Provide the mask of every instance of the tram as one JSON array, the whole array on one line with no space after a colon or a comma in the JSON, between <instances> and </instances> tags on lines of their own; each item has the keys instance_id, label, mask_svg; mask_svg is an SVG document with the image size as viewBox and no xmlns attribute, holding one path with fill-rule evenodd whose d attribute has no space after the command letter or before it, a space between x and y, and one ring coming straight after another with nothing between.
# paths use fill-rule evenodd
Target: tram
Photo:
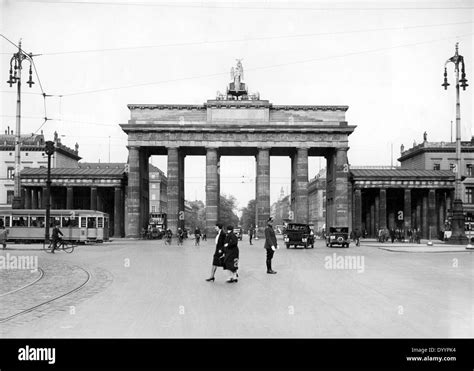
<instances>
[{"instance_id":1,"label":"tram","mask_svg":"<svg viewBox=\"0 0 474 371\"><path fill-rule=\"evenodd\" d=\"M90 210L63 210L59 209L50 211L50 234L54 225L58 225L63 234L62 238L66 240L80 242L101 242L109 240L109 215L103 212ZM7 241L24 242L44 241L45 233L45 222L46 218L44 209L6 209L0 208L0 227L3 226L9 231L7 237Z\"/></svg>"}]
</instances>

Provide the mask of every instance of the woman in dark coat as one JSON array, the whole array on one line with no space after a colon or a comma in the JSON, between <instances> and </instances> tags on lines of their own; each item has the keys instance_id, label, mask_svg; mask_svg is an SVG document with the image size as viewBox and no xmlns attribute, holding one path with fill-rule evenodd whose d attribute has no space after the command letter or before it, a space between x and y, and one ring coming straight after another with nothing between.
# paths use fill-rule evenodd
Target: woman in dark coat
<instances>
[{"instance_id":1,"label":"woman in dark coat","mask_svg":"<svg viewBox=\"0 0 474 371\"><path fill-rule=\"evenodd\" d=\"M226 236L223 230L223 224L217 223L215 227L217 233L216 240L216 248L215 252L213 256L213 260L211 272L211 277L205 280L209 282L215 280L214 276L216 271L217 267L224 265L224 258L223 260L224 253L224 247Z\"/></svg>"},{"instance_id":2,"label":"woman in dark coat","mask_svg":"<svg viewBox=\"0 0 474 371\"><path fill-rule=\"evenodd\" d=\"M228 226L227 229L228 232L225 239L225 245L224 243L225 250L224 265L224 269L230 271L231 277L225 282L231 283L238 282L237 275L239 257L238 240L233 231L233 226Z\"/></svg>"}]
</instances>

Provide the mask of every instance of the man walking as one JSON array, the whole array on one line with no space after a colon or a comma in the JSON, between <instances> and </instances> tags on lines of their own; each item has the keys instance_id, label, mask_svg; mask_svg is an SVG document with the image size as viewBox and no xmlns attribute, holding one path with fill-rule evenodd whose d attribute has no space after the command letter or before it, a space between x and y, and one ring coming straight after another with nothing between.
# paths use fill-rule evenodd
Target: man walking
<instances>
[{"instance_id":1,"label":"man walking","mask_svg":"<svg viewBox=\"0 0 474 371\"><path fill-rule=\"evenodd\" d=\"M249 232L249 240L251 246L252 244L252 239L254 234L254 230L252 225L250 225Z\"/></svg>"},{"instance_id":2,"label":"man walking","mask_svg":"<svg viewBox=\"0 0 474 371\"><path fill-rule=\"evenodd\" d=\"M273 219L271 216L267 221L267 226L265 229L265 244L264 246L266 250L266 258L267 274L276 274L277 272L273 270L271 265L274 252L278 247L275 233L273 229Z\"/></svg>"}]
</instances>

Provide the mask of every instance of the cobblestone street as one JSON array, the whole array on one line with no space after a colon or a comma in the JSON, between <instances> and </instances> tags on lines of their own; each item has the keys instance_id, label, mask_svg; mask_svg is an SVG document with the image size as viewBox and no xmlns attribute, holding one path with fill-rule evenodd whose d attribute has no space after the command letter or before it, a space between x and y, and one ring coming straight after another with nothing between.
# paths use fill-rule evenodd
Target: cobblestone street
<instances>
[{"instance_id":1,"label":"cobblestone street","mask_svg":"<svg viewBox=\"0 0 474 371\"><path fill-rule=\"evenodd\" d=\"M58 253L53 256L35 248L36 245L11 245L0 254L38 256L39 269L34 272L10 269L1 270L2 287L0 293L0 329L2 337L62 337L66 338L93 337L152 337L236 337L240 338L269 337L349 337L353 338L394 337L473 337L473 271L474 255L470 251L447 247L438 253L417 252L389 251L379 248L379 244L363 242L360 247L340 248L327 248L322 240L318 240L314 249L281 249L276 252L273 265L278 275L265 274L265 253L262 239L250 246L246 235L240 246L239 283L226 284L227 273L218 269L215 282L204 282L209 277L214 246L211 239L197 247L188 239L183 246L165 246L163 241L118 240L103 244L77 247L73 254Z\"/></svg>"}]
</instances>

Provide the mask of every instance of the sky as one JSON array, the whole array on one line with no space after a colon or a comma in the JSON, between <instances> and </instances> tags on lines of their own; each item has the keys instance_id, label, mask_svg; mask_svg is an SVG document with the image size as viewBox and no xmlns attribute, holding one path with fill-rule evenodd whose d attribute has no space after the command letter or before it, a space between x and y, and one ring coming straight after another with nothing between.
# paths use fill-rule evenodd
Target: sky
<instances>
[{"instance_id":1,"label":"sky","mask_svg":"<svg viewBox=\"0 0 474 371\"><path fill-rule=\"evenodd\" d=\"M21 133L44 132L48 141L57 130L63 143L72 148L77 141L82 162L127 162L127 137L118 124L127 122L130 116L127 104L202 104L215 97L217 91L224 91L230 80L230 70L237 58L242 59L245 81L251 92L259 92L261 97L276 105L348 105L347 122L358 127L349 138L349 164L355 166L397 165L401 143L407 148L423 140L423 132L427 132L429 141L451 141L451 121L455 122L454 64L448 64L448 80L451 84L447 91L442 88L444 63L454 55L455 43L459 41L459 53L465 57L468 84L474 84L473 63L474 5L472 1L353 1L335 2L313 1L300 2L272 1L222 2L200 1L46 1L0 0L0 129L15 128L16 91L7 84L10 59L16 48L4 38L17 44L21 37L23 49L34 54L36 71L33 89L23 85ZM240 208L255 197L255 159L248 157L222 157L221 162L221 192L236 197ZM205 199L205 158L200 156L186 158L186 200ZM281 189L288 192L290 183L290 159L271 157L271 202L279 197ZM473 88L469 86L461 95L461 140L471 140ZM310 158L309 174L312 179L325 164L325 159ZM157 155L150 161L166 172L166 157ZM28 80L28 66L26 62L22 81Z\"/></svg>"}]
</instances>

